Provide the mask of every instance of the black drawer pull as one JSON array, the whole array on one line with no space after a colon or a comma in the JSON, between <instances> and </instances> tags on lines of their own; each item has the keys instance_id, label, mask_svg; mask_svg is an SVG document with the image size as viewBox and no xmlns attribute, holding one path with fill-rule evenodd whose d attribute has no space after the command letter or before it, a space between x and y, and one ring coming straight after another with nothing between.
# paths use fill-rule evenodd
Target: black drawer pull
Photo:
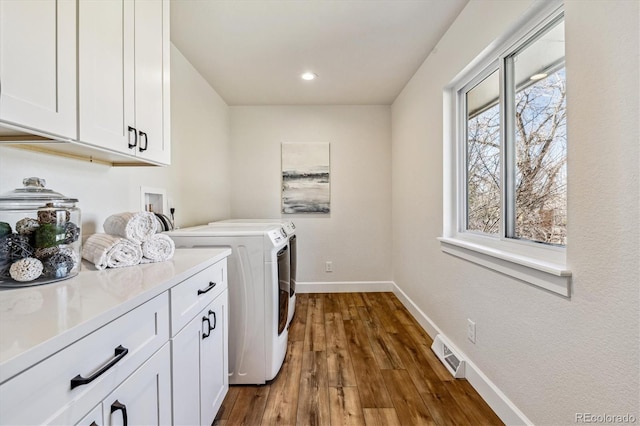
<instances>
[{"instance_id":1,"label":"black drawer pull","mask_svg":"<svg viewBox=\"0 0 640 426\"><path fill-rule=\"evenodd\" d=\"M205 289L204 290L200 289L197 292L198 296L199 295L206 293L212 289L218 284L214 282L209 282L209 286Z\"/></svg>"},{"instance_id":2,"label":"black drawer pull","mask_svg":"<svg viewBox=\"0 0 640 426\"><path fill-rule=\"evenodd\" d=\"M121 403L117 400L111 405L111 413L113 414L115 411L120 410L122 411L123 421L123 426L127 426L128 422L126 405Z\"/></svg>"},{"instance_id":3,"label":"black drawer pull","mask_svg":"<svg viewBox=\"0 0 640 426\"><path fill-rule=\"evenodd\" d=\"M130 126L128 126L128 147L131 149L136 147L138 143L138 135L136 129ZM134 138L134 142L132 145L131 140L131 134L133 132Z\"/></svg>"},{"instance_id":4,"label":"black drawer pull","mask_svg":"<svg viewBox=\"0 0 640 426\"><path fill-rule=\"evenodd\" d=\"M129 349L122 347L124 346L120 345L115 349L114 358L110 362L105 365L99 370L89 377L85 378L79 374L70 381L71 389L73 389L76 387L87 384L91 382L111 368L123 358L127 355Z\"/></svg>"},{"instance_id":5,"label":"black drawer pull","mask_svg":"<svg viewBox=\"0 0 640 426\"><path fill-rule=\"evenodd\" d=\"M210 331L215 329L216 327L217 321L216 314L214 311L210 310L208 312L208 316L209 318L212 314L213 316L213 324L212 328L210 325Z\"/></svg>"},{"instance_id":6,"label":"black drawer pull","mask_svg":"<svg viewBox=\"0 0 640 426\"><path fill-rule=\"evenodd\" d=\"M203 340L210 336L210 334L211 330L212 330L210 321L208 317L206 316L205 316L202 318L203 326L205 321L207 322L207 330L202 332L202 338Z\"/></svg>"},{"instance_id":7,"label":"black drawer pull","mask_svg":"<svg viewBox=\"0 0 640 426\"><path fill-rule=\"evenodd\" d=\"M139 150L140 152L144 152L148 147L148 137L146 132L139 131L140 139L140 143ZM144 138L144 148L142 144L142 139Z\"/></svg>"}]
</instances>

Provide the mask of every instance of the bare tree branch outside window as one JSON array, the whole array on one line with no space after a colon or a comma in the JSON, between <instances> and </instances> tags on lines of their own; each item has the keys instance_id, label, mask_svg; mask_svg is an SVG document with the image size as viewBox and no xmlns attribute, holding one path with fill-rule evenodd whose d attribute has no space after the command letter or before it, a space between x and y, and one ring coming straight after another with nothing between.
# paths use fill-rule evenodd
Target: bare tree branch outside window
<instances>
[{"instance_id":1,"label":"bare tree branch outside window","mask_svg":"<svg viewBox=\"0 0 640 426\"><path fill-rule=\"evenodd\" d=\"M516 93L516 237L539 242L566 245L566 152L567 148L566 127L566 93L564 67L562 69Z\"/></svg>"},{"instance_id":2,"label":"bare tree branch outside window","mask_svg":"<svg viewBox=\"0 0 640 426\"><path fill-rule=\"evenodd\" d=\"M500 193L500 109L498 104L469 119L467 131L468 142L467 147L467 229L490 234L498 234L500 227L501 208Z\"/></svg>"},{"instance_id":3,"label":"bare tree branch outside window","mask_svg":"<svg viewBox=\"0 0 640 426\"><path fill-rule=\"evenodd\" d=\"M515 200L515 237L538 242L562 245L566 245L566 106L565 73L563 68L550 75L517 91L515 101L515 142L516 164ZM467 118L467 229L492 234L499 234L501 217L500 108L497 104Z\"/></svg>"}]
</instances>

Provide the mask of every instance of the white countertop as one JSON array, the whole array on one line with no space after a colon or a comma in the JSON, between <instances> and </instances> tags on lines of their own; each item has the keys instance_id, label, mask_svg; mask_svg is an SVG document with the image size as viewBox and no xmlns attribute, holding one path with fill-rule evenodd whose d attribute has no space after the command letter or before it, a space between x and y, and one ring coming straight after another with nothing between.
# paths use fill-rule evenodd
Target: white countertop
<instances>
[{"instance_id":1,"label":"white countertop","mask_svg":"<svg viewBox=\"0 0 640 426\"><path fill-rule=\"evenodd\" d=\"M232 250L225 248L200 248L196 249L176 249L174 257L168 261L99 271L90 263L83 261L80 273L76 277L50 284L12 289L0 289L0 384L24 370L165 291L200 271L230 255Z\"/></svg>"}]
</instances>

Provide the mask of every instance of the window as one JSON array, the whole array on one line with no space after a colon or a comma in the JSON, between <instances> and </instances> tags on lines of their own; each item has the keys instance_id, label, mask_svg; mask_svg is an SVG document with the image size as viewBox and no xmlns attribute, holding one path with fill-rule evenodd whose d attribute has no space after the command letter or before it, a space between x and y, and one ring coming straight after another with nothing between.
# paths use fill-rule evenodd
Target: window
<instances>
[{"instance_id":1,"label":"window","mask_svg":"<svg viewBox=\"0 0 640 426\"><path fill-rule=\"evenodd\" d=\"M494 235L499 235L501 216L501 137L501 108L499 102L499 73L497 69L487 77L469 90L460 91L460 96L464 96L460 103L465 106L464 120L466 121L466 137L463 143L466 153L466 200L465 230L474 231Z\"/></svg>"},{"instance_id":2,"label":"window","mask_svg":"<svg viewBox=\"0 0 640 426\"><path fill-rule=\"evenodd\" d=\"M450 109L450 132L445 132L445 152L449 151L451 164L445 164L445 171L451 178L445 177L445 192L451 192L445 219L445 235L441 240L444 251L493 268L569 297L569 272L565 267L567 195L566 83L564 53L564 24L562 10L556 7L553 11L536 11L537 15L522 25L460 78L445 89L445 109Z\"/></svg>"}]
</instances>

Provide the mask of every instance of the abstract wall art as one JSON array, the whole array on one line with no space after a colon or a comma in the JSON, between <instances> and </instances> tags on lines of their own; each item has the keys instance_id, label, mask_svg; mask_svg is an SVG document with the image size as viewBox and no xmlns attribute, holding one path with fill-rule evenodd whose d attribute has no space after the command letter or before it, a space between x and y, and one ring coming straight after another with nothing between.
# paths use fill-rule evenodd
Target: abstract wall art
<instances>
[{"instance_id":1,"label":"abstract wall art","mask_svg":"<svg viewBox=\"0 0 640 426\"><path fill-rule=\"evenodd\" d=\"M281 151L282 159L282 213L288 214L307 213L319 213L326 214L330 213L330 143L282 143Z\"/></svg>"}]
</instances>

